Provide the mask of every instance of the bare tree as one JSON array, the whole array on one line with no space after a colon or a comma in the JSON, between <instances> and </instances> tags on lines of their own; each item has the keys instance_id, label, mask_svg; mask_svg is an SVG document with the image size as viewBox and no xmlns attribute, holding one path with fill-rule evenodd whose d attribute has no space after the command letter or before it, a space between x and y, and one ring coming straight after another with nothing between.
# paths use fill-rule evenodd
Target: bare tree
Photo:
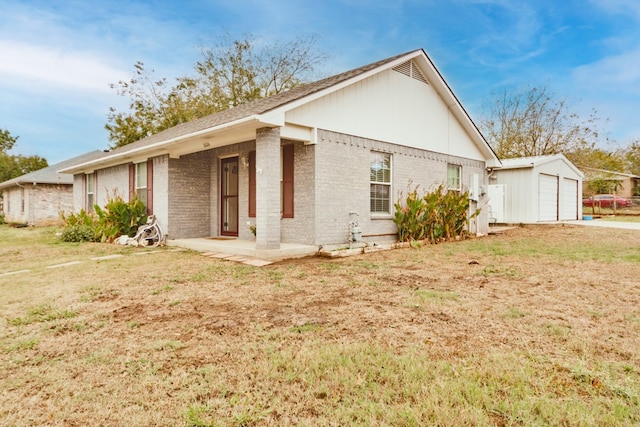
<instances>
[{"instance_id":1,"label":"bare tree","mask_svg":"<svg viewBox=\"0 0 640 427\"><path fill-rule=\"evenodd\" d=\"M153 70L148 71L142 62L134 64L134 76L128 81L121 81L110 86L120 95L130 97L129 111L120 113L111 107L106 127L113 148L125 145L178 124L186 122L248 102L288 90L309 79L314 68L326 60L327 55L316 49L317 38L313 36L286 42L278 40L268 44L258 43L253 36L247 35L241 40L235 40L227 34L218 39L214 46L201 48L202 57L194 66L195 75L178 77L174 86L169 85L166 78L155 78Z\"/></svg>"},{"instance_id":2,"label":"bare tree","mask_svg":"<svg viewBox=\"0 0 640 427\"><path fill-rule=\"evenodd\" d=\"M577 114L570 111L566 101L556 98L544 87L531 87L524 91L511 93L506 90L495 97L480 122L481 130L500 158L508 158L577 152L592 149L600 137L597 125L598 119L594 110L587 120L582 120Z\"/></svg>"}]
</instances>

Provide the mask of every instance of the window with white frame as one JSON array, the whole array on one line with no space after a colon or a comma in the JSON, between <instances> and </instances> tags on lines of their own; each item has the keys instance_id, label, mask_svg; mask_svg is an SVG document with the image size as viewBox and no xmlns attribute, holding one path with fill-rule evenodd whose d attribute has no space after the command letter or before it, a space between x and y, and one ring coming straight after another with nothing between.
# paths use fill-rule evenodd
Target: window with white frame
<instances>
[{"instance_id":1,"label":"window with white frame","mask_svg":"<svg viewBox=\"0 0 640 427\"><path fill-rule=\"evenodd\" d=\"M370 209L372 214L390 214L391 203L391 154L376 152L371 152L370 175Z\"/></svg>"},{"instance_id":2,"label":"window with white frame","mask_svg":"<svg viewBox=\"0 0 640 427\"><path fill-rule=\"evenodd\" d=\"M147 162L136 163L135 184L135 190L137 198L142 201L145 206L147 206Z\"/></svg>"},{"instance_id":3,"label":"window with white frame","mask_svg":"<svg viewBox=\"0 0 640 427\"><path fill-rule=\"evenodd\" d=\"M462 191L462 182L461 178L462 174L462 168L460 165L448 164L447 169L447 186L449 190Z\"/></svg>"},{"instance_id":4,"label":"window with white frame","mask_svg":"<svg viewBox=\"0 0 640 427\"><path fill-rule=\"evenodd\" d=\"M95 178L94 173L86 174L86 208L87 212L91 213L94 211L95 199Z\"/></svg>"}]
</instances>

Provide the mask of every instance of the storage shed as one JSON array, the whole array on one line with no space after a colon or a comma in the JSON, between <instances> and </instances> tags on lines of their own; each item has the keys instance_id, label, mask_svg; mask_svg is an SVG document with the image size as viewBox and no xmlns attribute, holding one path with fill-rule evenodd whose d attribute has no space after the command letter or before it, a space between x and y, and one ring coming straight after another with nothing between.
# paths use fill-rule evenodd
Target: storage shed
<instances>
[{"instance_id":1,"label":"storage shed","mask_svg":"<svg viewBox=\"0 0 640 427\"><path fill-rule=\"evenodd\" d=\"M580 219L582 215L582 180L584 176L562 153L554 155L527 157L502 160L502 168L494 170L490 177L488 189L489 203L492 220L499 223L532 223L574 220Z\"/></svg>"}]
</instances>

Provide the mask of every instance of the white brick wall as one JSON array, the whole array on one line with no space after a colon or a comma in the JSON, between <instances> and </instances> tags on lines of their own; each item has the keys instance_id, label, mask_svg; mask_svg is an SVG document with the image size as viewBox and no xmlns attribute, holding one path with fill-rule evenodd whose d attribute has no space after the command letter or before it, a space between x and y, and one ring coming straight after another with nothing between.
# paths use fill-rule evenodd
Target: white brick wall
<instances>
[{"instance_id":1,"label":"white brick wall","mask_svg":"<svg viewBox=\"0 0 640 427\"><path fill-rule=\"evenodd\" d=\"M24 186L24 211L22 208L22 188L17 186L4 190L4 208L5 218L6 222L24 223L37 226L44 226L57 224L61 223L60 218L60 213L63 212L69 213L73 211L73 189L71 185L38 184Z\"/></svg>"}]
</instances>

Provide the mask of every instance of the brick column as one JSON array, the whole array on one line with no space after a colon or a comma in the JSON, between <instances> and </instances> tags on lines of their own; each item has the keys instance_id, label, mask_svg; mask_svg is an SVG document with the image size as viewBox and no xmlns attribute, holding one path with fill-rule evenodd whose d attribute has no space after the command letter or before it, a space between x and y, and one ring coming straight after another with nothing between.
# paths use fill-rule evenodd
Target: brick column
<instances>
[{"instance_id":1,"label":"brick column","mask_svg":"<svg viewBox=\"0 0 640 427\"><path fill-rule=\"evenodd\" d=\"M260 128L256 132L256 250L280 249L281 204L280 185L281 173L280 128Z\"/></svg>"}]
</instances>

